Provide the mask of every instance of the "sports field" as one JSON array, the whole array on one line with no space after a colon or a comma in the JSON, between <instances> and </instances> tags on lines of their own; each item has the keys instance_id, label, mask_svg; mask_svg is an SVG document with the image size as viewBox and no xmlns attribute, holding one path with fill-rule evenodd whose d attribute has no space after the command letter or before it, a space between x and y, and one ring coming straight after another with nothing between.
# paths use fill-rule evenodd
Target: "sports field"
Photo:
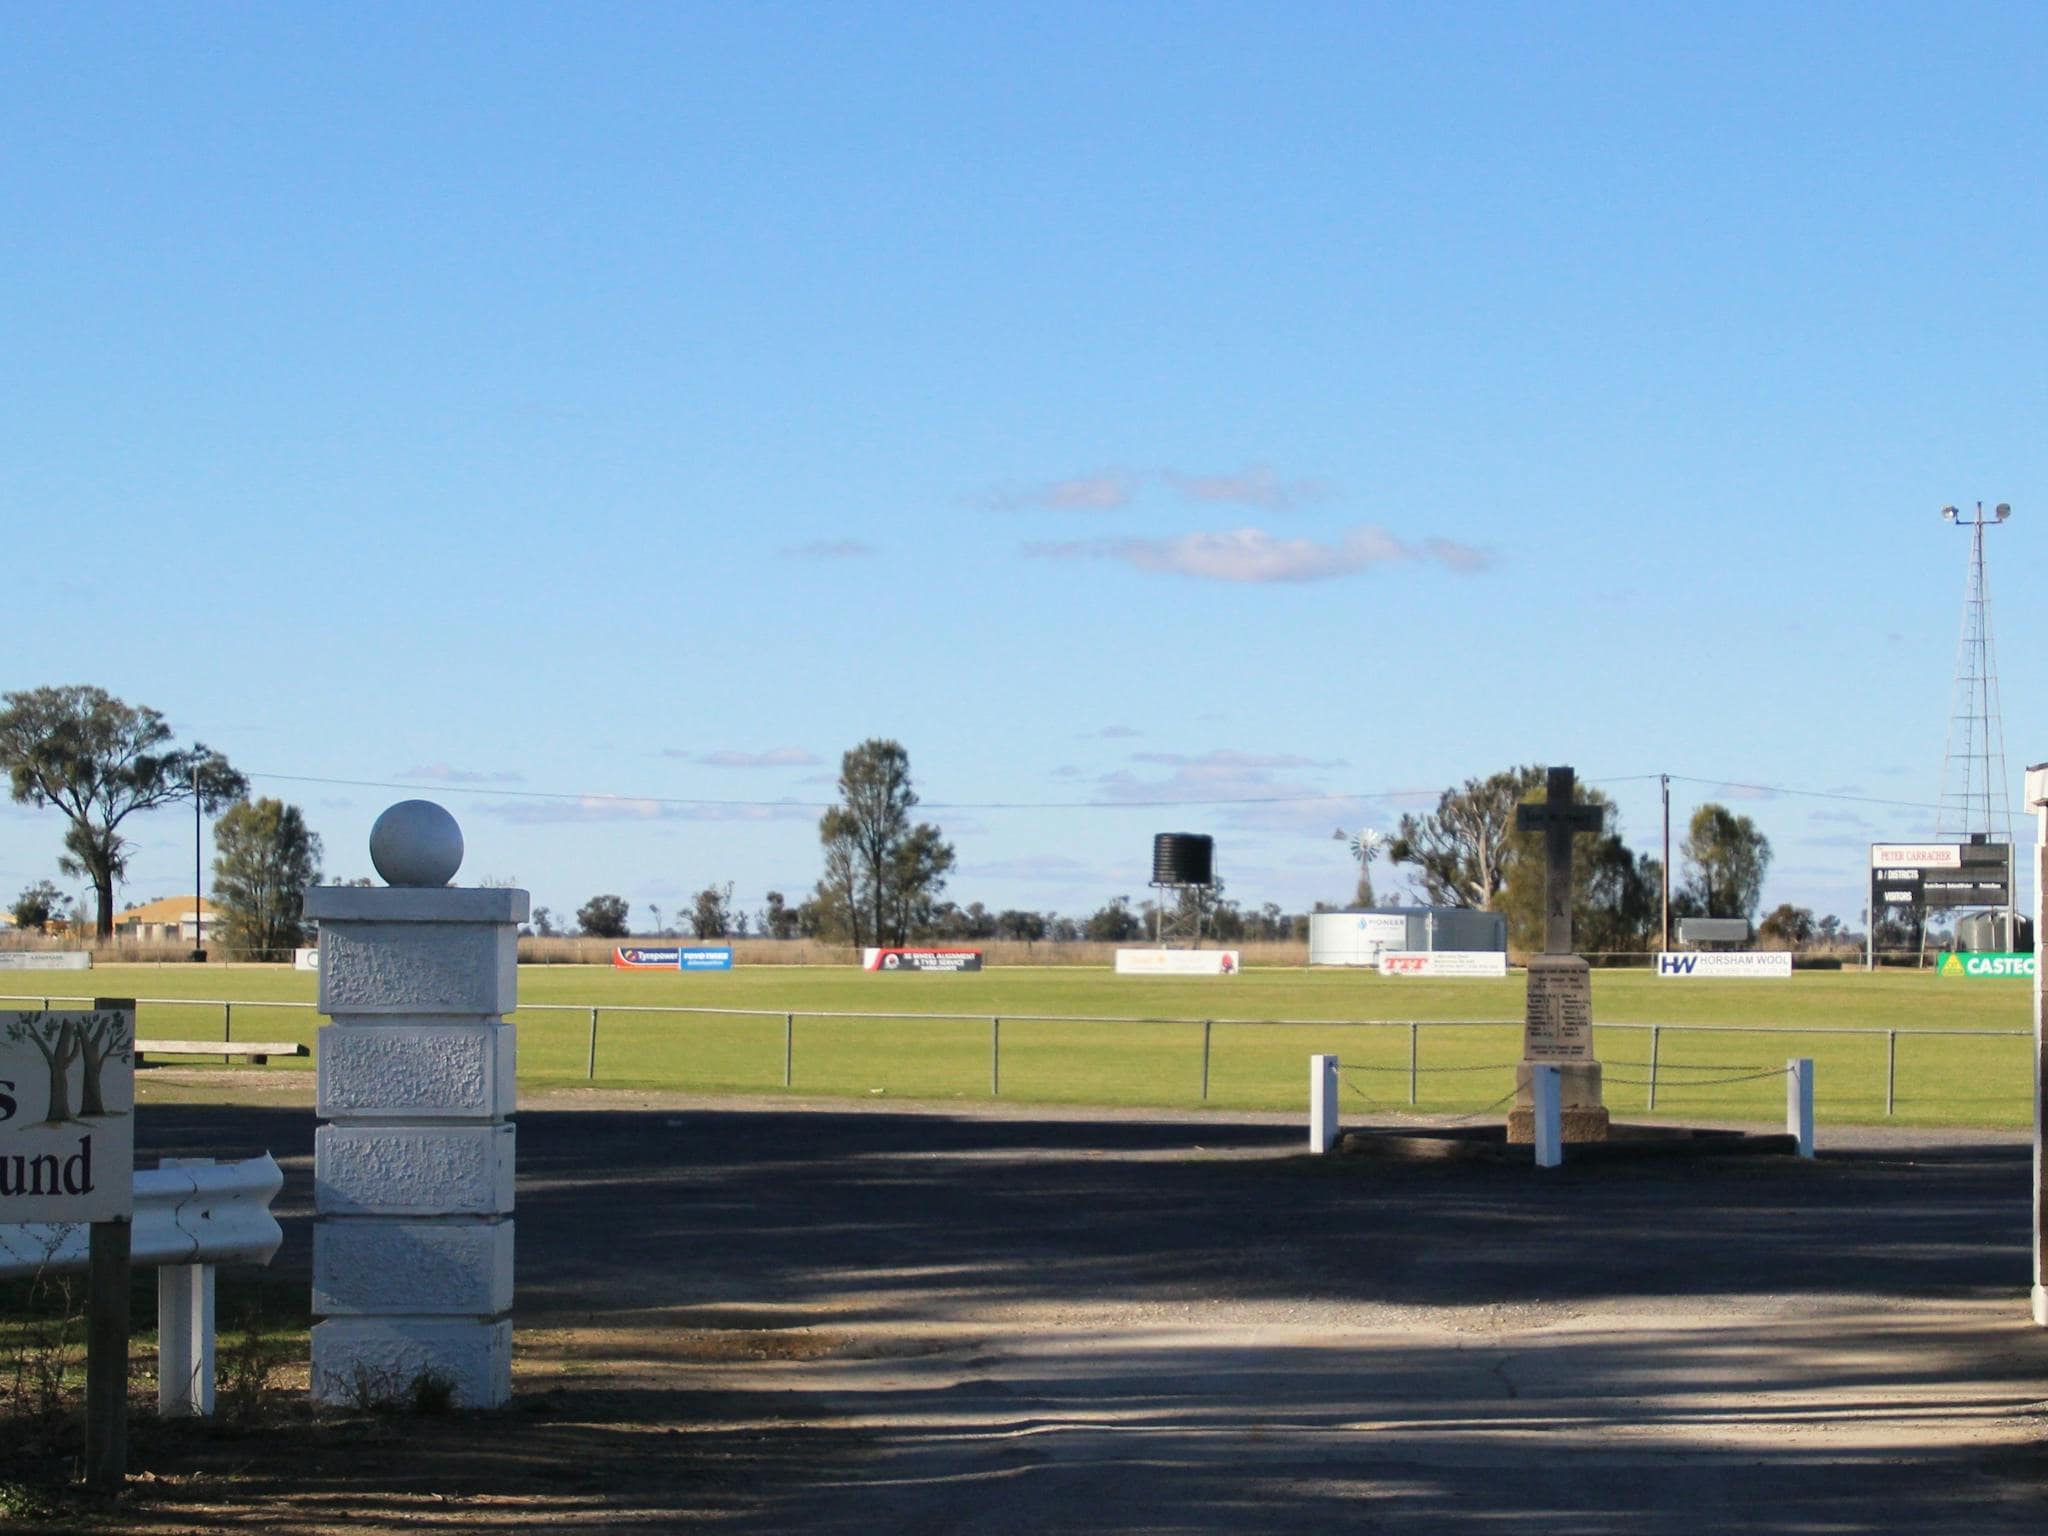
<instances>
[{"instance_id":1,"label":"sports field","mask_svg":"<svg viewBox=\"0 0 2048 1536\"><path fill-rule=\"evenodd\" d=\"M1079 967L1006 967L962 975L870 974L848 967L763 967L720 973L619 972L606 967L522 967L519 1068L526 1083L937 1100L1000 1097L1021 1102L1295 1109L1305 1105L1307 1056L1333 1052L1344 1062L1347 1111L1408 1110L1414 1050L1414 1108L1433 1114L1482 1111L1509 1092L1518 1051L1523 982L1386 978L1370 972L1255 967L1234 978L1130 978ZM1660 981L1640 971L1594 971L1594 1013L1610 1108L1633 1118L1647 1115L1653 1024L1658 1068L1656 1117L1781 1118L1783 1077L1787 1057L1814 1056L1821 1120L1883 1122L1889 1073L1895 1123L2020 1126L2030 1117L2029 983L1938 978L1931 972L1801 972L1788 981ZM315 1041L314 976L284 968L104 966L89 974L0 974L0 993L41 1002L44 985L141 998L142 1037ZM597 1009L595 1077L589 1074L593 1008Z\"/></svg>"}]
</instances>

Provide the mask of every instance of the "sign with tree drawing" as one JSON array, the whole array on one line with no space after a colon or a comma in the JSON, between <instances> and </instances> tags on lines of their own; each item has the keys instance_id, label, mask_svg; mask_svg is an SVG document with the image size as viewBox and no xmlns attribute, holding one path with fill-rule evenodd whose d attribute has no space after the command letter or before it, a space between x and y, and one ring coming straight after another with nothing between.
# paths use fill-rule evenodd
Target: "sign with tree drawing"
<instances>
[{"instance_id":1,"label":"sign with tree drawing","mask_svg":"<svg viewBox=\"0 0 2048 1536\"><path fill-rule=\"evenodd\" d=\"M0 1012L0 1222L95 1222L129 1219L133 1202L134 1014L132 1009L99 1008L76 1012Z\"/></svg>"}]
</instances>

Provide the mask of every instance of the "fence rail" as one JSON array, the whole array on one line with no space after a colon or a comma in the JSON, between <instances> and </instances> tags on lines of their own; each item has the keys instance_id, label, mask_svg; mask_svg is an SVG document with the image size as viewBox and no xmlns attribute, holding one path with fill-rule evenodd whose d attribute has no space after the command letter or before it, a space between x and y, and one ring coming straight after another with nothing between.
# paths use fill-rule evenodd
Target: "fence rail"
<instances>
[{"instance_id":1,"label":"fence rail","mask_svg":"<svg viewBox=\"0 0 2048 1536\"><path fill-rule=\"evenodd\" d=\"M602 1016L670 1016L749 1019L781 1022L780 1078L783 1088L795 1087L798 1021L960 1023L987 1025L989 1094L1002 1096L1003 1025L1028 1024L1199 1028L1199 1097L1206 1103L1211 1097L1217 1028L1406 1031L1406 1065L1375 1070L1406 1072L1406 1104L1418 1106L1424 1075L1506 1069L1495 1066L1428 1067L1423 1064L1424 1030L1520 1029L1521 1018L1459 1019L1209 1018L1187 1015L1085 1015L1026 1013L913 1012L715 1007L697 1005L527 1003L517 1013L572 1014L586 1021L584 1077L596 1080ZM1646 1113L1657 1110L1660 1089L1712 1086L1688 1073L1749 1070L1734 1064L1694 1065L1664 1061L1664 1037L1705 1035L1813 1037L1885 1041L1884 1115L1896 1115L1899 1040L1916 1038L1948 1040L1974 1038L2032 1040L2031 1030L1835 1025L1673 1023L1620 1020L1596 1022L1596 1033L1632 1031L1644 1037L1647 1055L1640 1061L1609 1060L1609 1066L1645 1069L1645 1078L1612 1078L1617 1086L1642 1086ZM307 1001L164 997L137 999L138 1008L218 1008L222 1042L232 1042L235 1008L313 1011L317 1005ZM53 993L0 995L0 1005L33 1003L47 1009L58 1004L91 1002L90 996Z\"/></svg>"}]
</instances>

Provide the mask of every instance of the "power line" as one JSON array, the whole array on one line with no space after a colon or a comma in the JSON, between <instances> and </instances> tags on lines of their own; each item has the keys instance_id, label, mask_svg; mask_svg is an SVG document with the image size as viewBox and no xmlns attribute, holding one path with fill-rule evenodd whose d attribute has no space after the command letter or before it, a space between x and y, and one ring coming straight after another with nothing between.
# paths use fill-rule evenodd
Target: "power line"
<instances>
[{"instance_id":1,"label":"power line","mask_svg":"<svg viewBox=\"0 0 2048 1536\"><path fill-rule=\"evenodd\" d=\"M505 786L439 782L426 783L252 771L250 778L279 782L560 802L729 809L826 810L838 801L688 797L589 791L554 791L519 789ZM1358 801L1434 799L1444 792L1436 789L1340 790L1309 794L1170 799L967 802L920 801L920 806L933 811L1198 809L1237 806L1332 803ZM1670 774L1672 781L1777 796L1920 810L1939 809L1930 803L1772 785L1721 778ZM1658 773L1585 778L1583 783L1601 785L1656 781Z\"/></svg>"}]
</instances>

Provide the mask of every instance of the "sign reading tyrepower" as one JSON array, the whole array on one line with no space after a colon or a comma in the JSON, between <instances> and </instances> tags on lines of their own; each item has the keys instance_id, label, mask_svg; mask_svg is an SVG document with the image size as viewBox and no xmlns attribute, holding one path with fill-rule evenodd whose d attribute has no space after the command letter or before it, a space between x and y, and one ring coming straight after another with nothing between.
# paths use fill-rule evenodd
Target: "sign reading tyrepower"
<instances>
[{"instance_id":1,"label":"sign reading tyrepower","mask_svg":"<svg viewBox=\"0 0 2048 1536\"><path fill-rule=\"evenodd\" d=\"M612 963L615 968L633 970L675 970L686 971L731 970L733 966L733 951L729 946L631 947L615 947Z\"/></svg>"},{"instance_id":2,"label":"sign reading tyrepower","mask_svg":"<svg viewBox=\"0 0 2048 1536\"><path fill-rule=\"evenodd\" d=\"M982 969L983 952L975 949L867 948L863 952L864 970L884 972L907 971L950 973L977 972Z\"/></svg>"}]
</instances>

